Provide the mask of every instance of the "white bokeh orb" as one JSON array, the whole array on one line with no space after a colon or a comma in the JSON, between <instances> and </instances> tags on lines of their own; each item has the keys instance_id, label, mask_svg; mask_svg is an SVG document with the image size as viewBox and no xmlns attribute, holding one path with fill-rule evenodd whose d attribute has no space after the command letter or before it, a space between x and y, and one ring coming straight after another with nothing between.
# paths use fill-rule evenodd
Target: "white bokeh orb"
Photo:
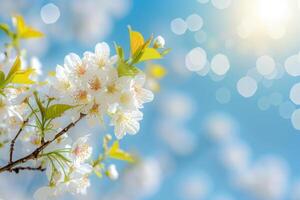
<instances>
[{"instance_id":1,"label":"white bokeh orb","mask_svg":"<svg viewBox=\"0 0 300 200\"><path fill-rule=\"evenodd\" d=\"M237 83L237 89L240 95L246 98L252 97L256 92L258 87L257 84L256 80L248 76L244 76L246 77L242 77Z\"/></svg>"},{"instance_id":2,"label":"white bokeh orb","mask_svg":"<svg viewBox=\"0 0 300 200\"><path fill-rule=\"evenodd\" d=\"M262 56L257 59L256 64L257 71L262 75L265 76L271 75L274 71L276 66L276 64L274 60L271 56L265 55L266 56Z\"/></svg>"},{"instance_id":3,"label":"white bokeh orb","mask_svg":"<svg viewBox=\"0 0 300 200\"><path fill-rule=\"evenodd\" d=\"M298 84L293 85L290 91L290 100L297 105L300 105L300 83L296 83Z\"/></svg>"},{"instance_id":4,"label":"white bokeh orb","mask_svg":"<svg viewBox=\"0 0 300 200\"><path fill-rule=\"evenodd\" d=\"M199 47L197 47L193 49L186 55L185 60L185 64L188 70L193 71L199 71L203 69L207 63L207 55L205 50Z\"/></svg>"},{"instance_id":5,"label":"white bokeh orb","mask_svg":"<svg viewBox=\"0 0 300 200\"><path fill-rule=\"evenodd\" d=\"M287 73L292 76L300 76L300 60L298 55L293 55L289 57L288 57L285 62L284 66Z\"/></svg>"},{"instance_id":6,"label":"white bokeh orb","mask_svg":"<svg viewBox=\"0 0 300 200\"><path fill-rule=\"evenodd\" d=\"M198 31L202 28L204 23L202 17L197 14L192 14L187 17L186 22L188 29L193 32Z\"/></svg>"},{"instance_id":7,"label":"white bokeh orb","mask_svg":"<svg viewBox=\"0 0 300 200\"><path fill-rule=\"evenodd\" d=\"M182 35L186 32L187 28L187 25L185 21L181 18L175 18L177 19L173 19L171 22L171 29L174 34L178 35Z\"/></svg>"},{"instance_id":8,"label":"white bokeh orb","mask_svg":"<svg viewBox=\"0 0 300 200\"><path fill-rule=\"evenodd\" d=\"M42 21L46 24L52 24L54 23L59 19L60 15L60 11L58 7L54 4L52 3L51 3L44 5L41 9L40 14Z\"/></svg>"},{"instance_id":9,"label":"white bokeh orb","mask_svg":"<svg viewBox=\"0 0 300 200\"><path fill-rule=\"evenodd\" d=\"M218 54L214 56L211 61L211 70L216 74L220 76L225 75L228 71L230 68L230 63L226 55L220 54Z\"/></svg>"},{"instance_id":10,"label":"white bokeh orb","mask_svg":"<svg viewBox=\"0 0 300 200\"><path fill-rule=\"evenodd\" d=\"M227 8L231 5L232 1L233 0L211 0L212 5L216 8L222 10Z\"/></svg>"},{"instance_id":11,"label":"white bokeh orb","mask_svg":"<svg viewBox=\"0 0 300 200\"><path fill-rule=\"evenodd\" d=\"M296 130L300 130L300 109L296 109L293 113L291 117L291 121L293 125L293 126Z\"/></svg>"}]
</instances>

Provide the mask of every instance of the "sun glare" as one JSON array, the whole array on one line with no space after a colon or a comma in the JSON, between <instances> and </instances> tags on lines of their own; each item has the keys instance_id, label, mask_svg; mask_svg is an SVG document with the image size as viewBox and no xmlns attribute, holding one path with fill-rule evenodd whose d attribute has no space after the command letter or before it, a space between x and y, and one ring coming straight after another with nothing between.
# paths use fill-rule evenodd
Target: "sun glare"
<instances>
[{"instance_id":1,"label":"sun glare","mask_svg":"<svg viewBox=\"0 0 300 200\"><path fill-rule=\"evenodd\" d=\"M244 39L251 37L256 39L266 35L273 39L280 39L284 37L287 32L287 28L289 25L291 17L291 12L292 12L291 8L290 1L286 0L255 0L251 1L248 1L244 4L242 9L238 12L238 16L242 16L240 23L237 30L240 37Z\"/></svg>"},{"instance_id":2,"label":"sun glare","mask_svg":"<svg viewBox=\"0 0 300 200\"><path fill-rule=\"evenodd\" d=\"M262 21L264 23L269 26L276 26L280 25L288 20L289 16L289 8L288 1L286 0L258 0L258 13L259 17Z\"/></svg>"}]
</instances>

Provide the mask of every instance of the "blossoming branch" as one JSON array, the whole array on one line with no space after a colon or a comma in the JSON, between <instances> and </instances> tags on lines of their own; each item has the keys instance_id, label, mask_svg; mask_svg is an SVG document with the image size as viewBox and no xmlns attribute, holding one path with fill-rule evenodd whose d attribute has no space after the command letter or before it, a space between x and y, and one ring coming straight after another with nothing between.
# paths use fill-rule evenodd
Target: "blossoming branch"
<instances>
[{"instance_id":1,"label":"blossoming branch","mask_svg":"<svg viewBox=\"0 0 300 200\"><path fill-rule=\"evenodd\" d=\"M74 194L84 194L90 184L89 178L93 173L100 177L106 176L113 180L118 179L118 172L114 164L107 165L107 158L133 162L135 157L120 149L119 140L128 134L133 135L139 131L140 127L139 123L143 116L141 110L144 104L153 100L154 96L151 90L145 88L147 77L144 71L138 67L139 63L163 58L170 50L164 48L165 42L161 36L145 40L141 33L134 31L129 27L130 51L127 59L124 49L115 43L116 55L111 55L111 50L108 44L104 42L96 44L94 52L86 52L81 56L71 53L66 56L63 65L57 65L55 72L49 73L45 80L41 81L41 73L40 64L36 60L27 65L25 52L20 46L22 40L42 37L43 33L27 25L21 16L14 16L13 21L14 29L6 24L0 24L0 29L8 36L9 40L5 45L0 64L0 147L9 151L6 162L0 165L0 173L7 172L13 172L18 173L24 170L45 171L49 181L48 185L40 188L33 196L37 199L46 199L68 192ZM110 120L109 124L114 127L115 141L111 135L103 136L103 152L97 152L96 160L92 155L93 148L89 143L89 133L72 142L71 136L73 127L77 126L80 121L86 120L91 124L107 124L106 117ZM163 68L158 65L152 65L156 67L146 70L152 78L161 78L165 72ZM19 140L26 145L30 150L15 160L15 153L20 146L16 145ZM66 125L61 125L62 119L68 119Z\"/></svg>"}]
</instances>

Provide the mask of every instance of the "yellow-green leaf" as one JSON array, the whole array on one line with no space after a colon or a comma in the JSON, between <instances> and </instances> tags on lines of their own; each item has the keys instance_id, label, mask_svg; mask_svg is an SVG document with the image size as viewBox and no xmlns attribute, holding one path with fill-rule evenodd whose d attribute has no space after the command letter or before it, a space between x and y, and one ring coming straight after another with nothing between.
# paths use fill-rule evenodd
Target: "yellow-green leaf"
<instances>
[{"instance_id":1,"label":"yellow-green leaf","mask_svg":"<svg viewBox=\"0 0 300 200\"><path fill-rule=\"evenodd\" d=\"M28 68L30 69L20 71L16 73L13 77L11 81L11 83L22 84L31 84L35 83L34 81L30 79L30 77L35 71L34 69Z\"/></svg>"},{"instance_id":2,"label":"yellow-green leaf","mask_svg":"<svg viewBox=\"0 0 300 200\"><path fill-rule=\"evenodd\" d=\"M161 55L156 49L152 48L146 48L142 56L139 61L141 62L144 61L150 60L161 59L162 57Z\"/></svg>"},{"instance_id":3,"label":"yellow-green leaf","mask_svg":"<svg viewBox=\"0 0 300 200\"><path fill-rule=\"evenodd\" d=\"M41 100L38 95L38 93L39 92L35 91L34 91L33 95L34 93L34 98L41 114L42 116L43 119L45 115L45 110L46 110Z\"/></svg>"},{"instance_id":4,"label":"yellow-green leaf","mask_svg":"<svg viewBox=\"0 0 300 200\"><path fill-rule=\"evenodd\" d=\"M95 170L94 171L94 172L97 176L99 178L103 178L103 176L100 170L99 171Z\"/></svg>"},{"instance_id":5,"label":"yellow-green leaf","mask_svg":"<svg viewBox=\"0 0 300 200\"><path fill-rule=\"evenodd\" d=\"M5 75L3 71L0 71L0 94L3 95L3 91L2 90L5 86Z\"/></svg>"},{"instance_id":6,"label":"yellow-green leaf","mask_svg":"<svg viewBox=\"0 0 300 200\"><path fill-rule=\"evenodd\" d=\"M11 34L11 32L9 26L7 24L1 23L0 26L0 30L2 30L6 35L10 36Z\"/></svg>"},{"instance_id":7,"label":"yellow-green leaf","mask_svg":"<svg viewBox=\"0 0 300 200\"><path fill-rule=\"evenodd\" d=\"M17 57L7 76L5 82L8 83L12 80L15 74L20 70L21 66L21 61L19 57Z\"/></svg>"},{"instance_id":8,"label":"yellow-green leaf","mask_svg":"<svg viewBox=\"0 0 300 200\"><path fill-rule=\"evenodd\" d=\"M5 75L3 71L0 71L0 86L5 80Z\"/></svg>"},{"instance_id":9,"label":"yellow-green leaf","mask_svg":"<svg viewBox=\"0 0 300 200\"><path fill-rule=\"evenodd\" d=\"M45 119L46 117L47 121L49 119L53 119L59 117L66 111L75 107L76 106L73 106L65 104L54 104L56 105L51 105L46 111Z\"/></svg>"},{"instance_id":10,"label":"yellow-green leaf","mask_svg":"<svg viewBox=\"0 0 300 200\"><path fill-rule=\"evenodd\" d=\"M14 16L13 17L13 24L15 25L17 32L17 33L21 33L24 32L24 31L26 28L25 22L23 17L20 15L16 15Z\"/></svg>"},{"instance_id":11,"label":"yellow-green leaf","mask_svg":"<svg viewBox=\"0 0 300 200\"><path fill-rule=\"evenodd\" d=\"M32 38L43 37L44 35L43 33L33 28L34 27L27 26L22 16L21 15L17 15L15 16L14 16L13 20L17 30L17 36L18 34L20 38L25 39Z\"/></svg>"},{"instance_id":12,"label":"yellow-green leaf","mask_svg":"<svg viewBox=\"0 0 300 200\"><path fill-rule=\"evenodd\" d=\"M139 73L139 69L133 66L130 66L126 63L122 61L119 61L117 69L118 73L119 78L120 77L125 76L134 76Z\"/></svg>"},{"instance_id":13,"label":"yellow-green leaf","mask_svg":"<svg viewBox=\"0 0 300 200\"><path fill-rule=\"evenodd\" d=\"M118 140L114 142L108 153L109 157L113 158L114 159L121 160L129 162L134 162L134 158L128 153L124 151L119 148L119 142Z\"/></svg>"},{"instance_id":14,"label":"yellow-green leaf","mask_svg":"<svg viewBox=\"0 0 300 200\"><path fill-rule=\"evenodd\" d=\"M29 27L27 27L26 31L23 32L20 36L20 37L24 39L35 38L43 37L44 35L43 33L39 31L34 29L35 28Z\"/></svg>"},{"instance_id":15,"label":"yellow-green leaf","mask_svg":"<svg viewBox=\"0 0 300 200\"><path fill-rule=\"evenodd\" d=\"M120 60L124 60L124 52L123 48L115 43L115 46L116 52Z\"/></svg>"},{"instance_id":16,"label":"yellow-green leaf","mask_svg":"<svg viewBox=\"0 0 300 200\"><path fill-rule=\"evenodd\" d=\"M144 38L142 34L136 31L133 31L130 26L129 28L130 44L131 51L131 55L134 55L139 48L144 45Z\"/></svg>"},{"instance_id":17,"label":"yellow-green leaf","mask_svg":"<svg viewBox=\"0 0 300 200\"><path fill-rule=\"evenodd\" d=\"M166 49L160 53L162 54L160 55L164 56L168 54L169 54L172 49L170 48Z\"/></svg>"}]
</instances>

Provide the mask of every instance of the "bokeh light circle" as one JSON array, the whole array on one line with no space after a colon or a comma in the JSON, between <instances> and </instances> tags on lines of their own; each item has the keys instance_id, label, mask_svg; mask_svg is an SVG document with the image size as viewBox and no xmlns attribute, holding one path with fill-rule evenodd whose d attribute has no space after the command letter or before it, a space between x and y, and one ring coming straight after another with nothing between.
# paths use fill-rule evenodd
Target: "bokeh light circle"
<instances>
[{"instance_id":1,"label":"bokeh light circle","mask_svg":"<svg viewBox=\"0 0 300 200\"><path fill-rule=\"evenodd\" d=\"M41 9L40 13L42 21L46 24L52 24L54 23L59 19L60 15L60 11L58 7L54 4L53 3L49 3L49 4L44 5Z\"/></svg>"},{"instance_id":2,"label":"bokeh light circle","mask_svg":"<svg viewBox=\"0 0 300 200\"><path fill-rule=\"evenodd\" d=\"M188 16L186 20L186 23L189 30L193 32L198 31L202 28L204 23L202 17L196 14L191 14L193 15Z\"/></svg>"},{"instance_id":3,"label":"bokeh light circle","mask_svg":"<svg viewBox=\"0 0 300 200\"><path fill-rule=\"evenodd\" d=\"M296 130L300 130L300 109L298 109L294 111L291 117L291 119L293 126Z\"/></svg>"},{"instance_id":4,"label":"bokeh light circle","mask_svg":"<svg viewBox=\"0 0 300 200\"><path fill-rule=\"evenodd\" d=\"M252 96L256 93L257 89L257 84L256 80L248 76L244 76L246 77L242 77L237 83L237 89L240 95L246 98L248 98Z\"/></svg>"},{"instance_id":5,"label":"bokeh light circle","mask_svg":"<svg viewBox=\"0 0 300 200\"><path fill-rule=\"evenodd\" d=\"M171 28L172 32L176 34L177 35L182 35L186 32L187 28L187 25L185 21L181 18L175 18L177 19L173 19L171 22Z\"/></svg>"},{"instance_id":6,"label":"bokeh light circle","mask_svg":"<svg viewBox=\"0 0 300 200\"><path fill-rule=\"evenodd\" d=\"M287 73L292 76L300 76L300 60L298 55L293 55L289 57L288 57L285 62L284 66Z\"/></svg>"},{"instance_id":7,"label":"bokeh light circle","mask_svg":"<svg viewBox=\"0 0 300 200\"><path fill-rule=\"evenodd\" d=\"M265 76L272 74L274 72L276 64L273 58L269 56L265 55L266 56L262 56L257 59L256 64L257 71L262 75Z\"/></svg>"},{"instance_id":8,"label":"bokeh light circle","mask_svg":"<svg viewBox=\"0 0 300 200\"><path fill-rule=\"evenodd\" d=\"M290 97L291 101L297 105L300 105L300 83L296 83L298 84L293 85L290 91Z\"/></svg>"},{"instance_id":9,"label":"bokeh light circle","mask_svg":"<svg viewBox=\"0 0 300 200\"><path fill-rule=\"evenodd\" d=\"M220 76L225 75L227 73L230 68L230 64L228 59L227 56L226 56L222 54L218 54L214 56L211 61L211 68L214 73Z\"/></svg>"},{"instance_id":10,"label":"bokeh light circle","mask_svg":"<svg viewBox=\"0 0 300 200\"><path fill-rule=\"evenodd\" d=\"M211 0L212 5L216 8L222 10L227 8L231 5L232 1L233 0Z\"/></svg>"},{"instance_id":11,"label":"bokeh light circle","mask_svg":"<svg viewBox=\"0 0 300 200\"><path fill-rule=\"evenodd\" d=\"M185 63L188 70L193 71L198 71L202 70L205 66L207 62L207 55L204 49L200 48L201 47L197 47L193 49L186 55L185 59Z\"/></svg>"}]
</instances>

